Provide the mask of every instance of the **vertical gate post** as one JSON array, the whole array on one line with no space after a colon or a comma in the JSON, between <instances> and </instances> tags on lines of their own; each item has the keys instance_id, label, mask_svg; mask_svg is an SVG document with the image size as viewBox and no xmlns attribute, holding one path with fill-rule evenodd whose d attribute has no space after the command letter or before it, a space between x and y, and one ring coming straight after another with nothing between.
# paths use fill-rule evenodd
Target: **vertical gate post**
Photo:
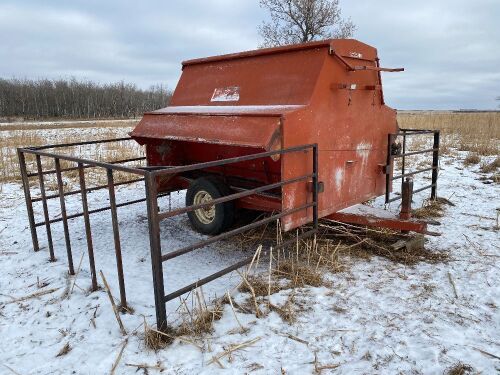
<instances>
[{"instance_id":1,"label":"vertical gate post","mask_svg":"<svg viewBox=\"0 0 500 375\"><path fill-rule=\"evenodd\" d=\"M411 215L411 206L413 191L413 180L410 178L406 178L402 185L401 197L402 197L400 216L400 218L406 220L410 219Z\"/></svg>"},{"instance_id":2,"label":"vertical gate post","mask_svg":"<svg viewBox=\"0 0 500 375\"><path fill-rule=\"evenodd\" d=\"M122 260L121 245L119 231L119 226L118 222L116 202L114 181L113 176L113 172L111 168L106 168L109 194L109 195L112 224L114 239L115 251L117 267L120 295L120 299L121 309L126 309L127 307L126 295L124 277Z\"/></svg>"},{"instance_id":3,"label":"vertical gate post","mask_svg":"<svg viewBox=\"0 0 500 375\"><path fill-rule=\"evenodd\" d=\"M35 223L33 209L28 177L26 168L26 164L24 152L19 149L17 150L19 162L23 187L27 211L31 234L34 251L39 251L39 245Z\"/></svg>"},{"instance_id":4,"label":"vertical gate post","mask_svg":"<svg viewBox=\"0 0 500 375\"><path fill-rule=\"evenodd\" d=\"M389 203L390 197L391 176L393 160L392 151L392 145L395 135L393 134L388 134L387 156L386 164L385 169L386 179L385 204Z\"/></svg>"},{"instance_id":5,"label":"vertical gate post","mask_svg":"<svg viewBox=\"0 0 500 375\"><path fill-rule=\"evenodd\" d=\"M41 198L43 207L44 216L46 231L49 250L50 257L50 261L56 261L53 248L53 243L51 231L51 227L46 197L44 181L41 159L40 155L36 155L37 172L39 181Z\"/></svg>"},{"instance_id":6,"label":"vertical gate post","mask_svg":"<svg viewBox=\"0 0 500 375\"><path fill-rule=\"evenodd\" d=\"M145 181L146 199L148 219L150 246L153 281L155 304L157 328L160 331L166 329L167 325L164 284L163 275L163 268L161 250L161 245L158 213L157 196L157 189L155 175L153 172L147 172L145 176Z\"/></svg>"},{"instance_id":7,"label":"vertical gate post","mask_svg":"<svg viewBox=\"0 0 500 375\"><path fill-rule=\"evenodd\" d=\"M87 193L86 186L84 169L83 164L79 162L78 164L79 176L83 214L85 227L86 236L90 269L91 271L92 287L92 291L96 291L98 288L96 272L94 255L92 238L88 208Z\"/></svg>"},{"instance_id":8,"label":"vertical gate post","mask_svg":"<svg viewBox=\"0 0 500 375\"><path fill-rule=\"evenodd\" d=\"M59 196L60 200L61 213L63 225L67 254L69 270L70 276L75 274L73 263L72 252L69 231L66 211L64 190L62 177L61 170L60 162L59 158L54 158L55 162L55 167L57 179Z\"/></svg>"},{"instance_id":9,"label":"vertical gate post","mask_svg":"<svg viewBox=\"0 0 500 375\"><path fill-rule=\"evenodd\" d=\"M437 185L438 171L439 157L440 135L440 131L438 131L440 130L434 131L433 153L433 155L432 168L433 166L432 175L431 199L433 200L437 199Z\"/></svg>"},{"instance_id":10,"label":"vertical gate post","mask_svg":"<svg viewBox=\"0 0 500 375\"><path fill-rule=\"evenodd\" d=\"M401 165L402 163L401 170L401 189L403 189L403 185L405 180L405 176L406 158L405 153L406 155L406 141L407 143L406 135L406 131L405 129L401 129L403 130L403 137L402 154L402 158Z\"/></svg>"},{"instance_id":11,"label":"vertical gate post","mask_svg":"<svg viewBox=\"0 0 500 375\"><path fill-rule=\"evenodd\" d=\"M313 201L315 204L313 207L313 221L314 229L317 230L318 228L318 177L319 179L318 172L318 144L313 144L313 178L312 182L313 188Z\"/></svg>"}]
</instances>

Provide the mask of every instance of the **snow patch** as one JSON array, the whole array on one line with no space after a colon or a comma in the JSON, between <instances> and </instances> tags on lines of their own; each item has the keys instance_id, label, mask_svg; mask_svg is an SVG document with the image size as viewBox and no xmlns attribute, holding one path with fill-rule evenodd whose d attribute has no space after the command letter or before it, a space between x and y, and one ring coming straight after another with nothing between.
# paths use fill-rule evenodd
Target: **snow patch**
<instances>
[{"instance_id":1,"label":"snow patch","mask_svg":"<svg viewBox=\"0 0 500 375\"><path fill-rule=\"evenodd\" d=\"M356 149L356 153L362 160L362 165L363 169L366 166L371 149L372 145L371 143L363 142L362 142L357 145Z\"/></svg>"},{"instance_id":2,"label":"snow patch","mask_svg":"<svg viewBox=\"0 0 500 375\"><path fill-rule=\"evenodd\" d=\"M339 167L340 168L336 168L334 176L334 184L337 191L339 191L341 188L344 177L344 172L343 168Z\"/></svg>"}]
</instances>

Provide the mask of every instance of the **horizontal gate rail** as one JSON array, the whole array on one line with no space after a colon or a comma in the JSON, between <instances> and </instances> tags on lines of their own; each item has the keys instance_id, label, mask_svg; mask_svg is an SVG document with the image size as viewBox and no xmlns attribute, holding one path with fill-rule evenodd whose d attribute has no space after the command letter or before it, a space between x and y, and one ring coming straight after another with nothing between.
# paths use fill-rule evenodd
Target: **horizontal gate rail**
<instances>
[{"instance_id":1,"label":"horizontal gate rail","mask_svg":"<svg viewBox=\"0 0 500 375\"><path fill-rule=\"evenodd\" d=\"M110 161L106 163L113 164L119 164L138 161L141 161L147 159L144 157L139 157L135 158L127 159L111 161ZM61 169L61 172L74 171L78 170L78 167L73 167L71 168L67 168ZM55 168L54 170L50 170L44 171L41 173L44 175L52 174L56 173L56 172ZM86 165L82 167L85 169L90 168L94 168L97 166L91 165ZM38 176L38 173L29 173L28 177Z\"/></svg>"},{"instance_id":2,"label":"horizontal gate rail","mask_svg":"<svg viewBox=\"0 0 500 375\"><path fill-rule=\"evenodd\" d=\"M209 207L215 204L218 204L245 197L258 193L270 190L289 184L298 182L305 181L313 177L313 174L309 174L301 177L295 178L272 184L271 184L256 188L242 191L242 192L229 195L219 198L213 200L209 202L190 206L181 208L167 212L162 212L158 213L160 221L161 220L184 213L190 212L202 208Z\"/></svg>"},{"instance_id":3,"label":"horizontal gate rail","mask_svg":"<svg viewBox=\"0 0 500 375\"><path fill-rule=\"evenodd\" d=\"M426 172L432 171L431 184L412 191L415 194L431 188L431 199L437 199L437 183L439 164L440 134L439 130L402 129L400 129L399 133L389 134L388 141L388 149L386 173L386 188L385 203L387 204L402 199L402 196L391 197L390 191L391 189L391 181L397 180L401 179L401 186L403 186L405 179ZM406 152L407 141L407 137L418 135L433 135L433 148L416 151ZM425 154L432 153L432 167L406 172L406 157L416 155ZM398 154L393 154L392 146L398 137L402 137L402 152ZM395 176L391 175L394 168L394 160L401 157L401 173Z\"/></svg>"},{"instance_id":4,"label":"horizontal gate rail","mask_svg":"<svg viewBox=\"0 0 500 375\"><path fill-rule=\"evenodd\" d=\"M107 169L109 168L114 170L136 174L143 176L147 173L144 169L124 166L122 165L113 164L106 162L97 161L93 160L66 155L59 154L43 151L38 150L33 148L21 148L17 149L22 153L38 155L50 158L55 158L76 163L82 162L81 163L90 165L94 167L101 167ZM94 143L100 143L99 141Z\"/></svg>"},{"instance_id":5,"label":"horizontal gate rail","mask_svg":"<svg viewBox=\"0 0 500 375\"><path fill-rule=\"evenodd\" d=\"M275 221L283 217L300 211L315 206L315 202L306 204L293 209L283 211L280 213L266 218L261 220L233 230L211 237L208 239L172 252L162 255L162 262L166 261L200 248L204 247L208 245L244 232L251 229L254 229L265 224Z\"/></svg>"},{"instance_id":6,"label":"horizontal gate rail","mask_svg":"<svg viewBox=\"0 0 500 375\"><path fill-rule=\"evenodd\" d=\"M401 178L408 177L418 174L434 170L436 168L434 167L431 167L419 170L418 170L403 174L395 176L392 177L392 180L403 179Z\"/></svg>"},{"instance_id":7,"label":"horizontal gate rail","mask_svg":"<svg viewBox=\"0 0 500 375\"><path fill-rule=\"evenodd\" d=\"M130 137L124 137L120 138L104 139L101 140L87 141L67 143L57 144L38 146L28 147L24 149L36 150L37 151L49 149L64 148L84 145L97 144L109 143L127 141L131 141L134 139Z\"/></svg>"},{"instance_id":8,"label":"horizontal gate rail","mask_svg":"<svg viewBox=\"0 0 500 375\"><path fill-rule=\"evenodd\" d=\"M138 199L121 203L116 203L115 206L116 208L123 207L129 205L135 204L146 201L146 197ZM105 211L112 209L112 206L108 206L90 210L88 210L88 213L91 214L97 213ZM66 215L66 219L68 220L84 216L84 212L81 212L69 215ZM49 224L60 222L64 219L60 218L56 218L48 221ZM41 226L47 223L43 221L41 222L36 222L34 226ZM169 194L161 194L157 196L160 197L164 196Z\"/></svg>"},{"instance_id":9,"label":"horizontal gate rail","mask_svg":"<svg viewBox=\"0 0 500 375\"><path fill-rule=\"evenodd\" d=\"M164 298L164 302L167 302L176 298L222 276L251 263L254 258L254 255L239 262L213 274L197 281L165 296ZM294 244L299 240L313 236L317 231L313 229L294 237L294 238L283 242L273 247L274 250L280 249Z\"/></svg>"},{"instance_id":10,"label":"horizontal gate rail","mask_svg":"<svg viewBox=\"0 0 500 375\"><path fill-rule=\"evenodd\" d=\"M116 186L131 184L137 182L145 181L144 180L144 178L140 178L136 179L119 182L114 184ZM85 189L87 191L85 192L90 192L108 188L108 185L100 185L98 186ZM82 193L82 189L68 192L64 192L64 196L69 196L73 195L80 194ZM46 195L45 199L51 199L58 198L60 194L54 194L50 195ZM32 202L36 202L41 201L44 199L41 197L37 197L32 199ZM61 172L63 171L62 169Z\"/></svg>"},{"instance_id":11,"label":"horizontal gate rail","mask_svg":"<svg viewBox=\"0 0 500 375\"><path fill-rule=\"evenodd\" d=\"M156 176L161 176L203 169L225 165L229 164L258 159L279 155L287 154L302 151L306 152L307 150L316 147L312 144L307 144L309 145L297 146L279 150L271 151L231 158L208 162L194 164L185 166L167 167L164 169L158 169L151 172Z\"/></svg>"},{"instance_id":12,"label":"horizontal gate rail","mask_svg":"<svg viewBox=\"0 0 500 375\"><path fill-rule=\"evenodd\" d=\"M437 149L431 148L433 149L428 149L424 150L411 152L399 154L397 155L393 155L393 158L403 158L407 156L429 153L437 151L439 151L439 149Z\"/></svg>"}]
</instances>

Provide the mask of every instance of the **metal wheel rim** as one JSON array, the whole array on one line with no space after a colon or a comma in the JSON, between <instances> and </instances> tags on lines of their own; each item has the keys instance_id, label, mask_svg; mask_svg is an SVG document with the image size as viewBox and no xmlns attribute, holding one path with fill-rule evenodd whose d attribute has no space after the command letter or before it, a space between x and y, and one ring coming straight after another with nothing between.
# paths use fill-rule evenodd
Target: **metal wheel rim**
<instances>
[{"instance_id":1,"label":"metal wheel rim","mask_svg":"<svg viewBox=\"0 0 500 375\"><path fill-rule=\"evenodd\" d=\"M214 205L206 207L195 210L194 211L196 217L201 223L206 224L210 224L215 218L216 210ZM205 190L199 190L195 195L193 199L193 205L203 204L209 202L213 200L212 196Z\"/></svg>"}]
</instances>

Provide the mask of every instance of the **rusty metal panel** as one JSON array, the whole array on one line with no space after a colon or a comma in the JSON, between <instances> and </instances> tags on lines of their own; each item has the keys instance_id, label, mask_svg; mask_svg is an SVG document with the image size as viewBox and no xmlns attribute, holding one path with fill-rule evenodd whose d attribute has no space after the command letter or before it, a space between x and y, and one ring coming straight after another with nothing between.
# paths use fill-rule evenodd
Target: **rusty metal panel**
<instances>
[{"instance_id":1,"label":"rusty metal panel","mask_svg":"<svg viewBox=\"0 0 500 375\"><path fill-rule=\"evenodd\" d=\"M261 50L250 53L244 53L230 56L202 59L195 63L184 62L182 75L174 92L170 105L175 106L214 106L235 105L239 106L274 105L303 105L308 104L317 83L318 77L322 67L325 52L329 47L330 43L317 43L305 49L289 47L269 50Z\"/></svg>"},{"instance_id":2,"label":"rusty metal panel","mask_svg":"<svg viewBox=\"0 0 500 375\"><path fill-rule=\"evenodd\" d=\"M137 139L146 138L216 144L263 148L269 150L273 143L280 145L280 118L276 117L220 116L200 115L196 116L182 115L146 114L130 135ZM148 143L145 139L139 143Z\"/></svg>"},{"instance_id":3,"label":"rusty metal panel","mask_svg":"<svg viewBox=\"0 0 500 375\"><path fill-rule=\"evenodd\" d=\"M386 164L387 134L397 130L396 112L383 104L382 90L369 90L365 88L382 86L378 72L368 69L352 73L338 58L324 50L324 64L309 106L305 109L286 115L283 124L283 146L288 147L302 143L319 143L319 181L324 183L324 193L319 193L319 216L324 217L332 213L383 194L385 190L385 176L382 166ZM352 65L377 66L377 56L376 49L354 40L333 40L331 49ZM283 187L283 210L305 202L311 197L303 183ZM287 178L302 173L309 164L306 158L300 159L299 155L285 155L283 159L282 178ZM312 220L312 210L284 218L283 226L287 231Z\"/></svg>"}]
</instances>

